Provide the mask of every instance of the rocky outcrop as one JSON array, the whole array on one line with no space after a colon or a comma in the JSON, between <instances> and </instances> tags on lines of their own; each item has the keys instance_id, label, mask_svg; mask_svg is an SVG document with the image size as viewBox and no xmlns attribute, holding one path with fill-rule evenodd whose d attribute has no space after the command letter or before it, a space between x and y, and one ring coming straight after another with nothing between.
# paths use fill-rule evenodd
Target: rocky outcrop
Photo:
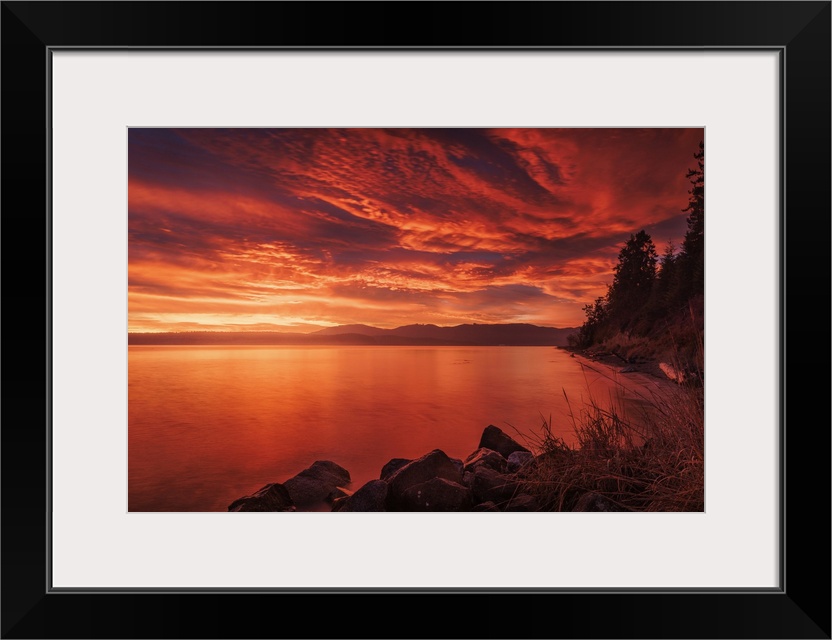
<instances>
[{"instance_id":1,"label":"rocky outcrop","mask_svg":"<svg viewBox=\"0 0 832 640\"><path fill-rule=\"evenodd\" d=\"M535 511L541 508L534 497L524 492L521 470L535 463L535 457L525 448L495 426L490 425L483 431L479 447L463 460L449 457L443 450L436 449L416 459L393 458L382 467L379 479L369 481L352 494L347 487L351 481L349 472L334 462L326 460L317 461L282 484L268 484L256 493L236 500L229 507L229 511L263 511L318 510L329 502L331 510L340 512L419 511L451 512L470 511ZM586 511L599 507L600 503L586 503Z\"/></svg>"},{"instance_id":2,"label":"rocky outcrop","mask_svg":"<svg viewBox=\"0 0 832 640\"><path fill-rule=\"evenodd\" d=\"M228 507L228 512L272 512L295 511L296 507L291 498L289 493L283 485L276 483L272 483L264 486L254 494L240 498L231 503Z\"/></svg>"}]
</instances>

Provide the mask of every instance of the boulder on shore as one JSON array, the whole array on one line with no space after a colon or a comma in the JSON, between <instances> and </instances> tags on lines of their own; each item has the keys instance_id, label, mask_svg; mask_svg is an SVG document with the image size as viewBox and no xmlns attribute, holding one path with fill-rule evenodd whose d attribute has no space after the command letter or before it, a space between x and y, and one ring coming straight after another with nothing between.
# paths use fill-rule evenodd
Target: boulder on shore
<instances>
[{"instance_id":1,"label":"boulder on shore","mask_svg":"<svg viewBox=\"0 0 832 640\"><path fill-rule=\"evenodd\" d=\"M387 510L402 510L402 497L405 491L411 487L438 478L444 479L458 484L462 482L461 474L457 467L443 451L436 449L429 453L404 465L389 476L386 480L389 486L387 501Z\"/></svg>"},{"instance_id":2,"label":"boulder on shore","mask_svg":"<svg viewBox=\"0 0 832 640\"><path fill-rule=\"evenodd\" d=\"M472 471L477 467L481 465L501 473L506 470L507 463L506 458L496 451L492 449L481 447L471 454L466 460L464 466L464 471Z\"/></svg>"},{"instance_id":3,"label":"boulder on shore","mask_svg":"<svg viewBox=\"0 0 832 640\"><path fill-rule=\"evenodd\" d=\"M489 425L483 432L478 448L486 448L491 449L501 454L504 458L508 458L515 451L530 452L527 448L521 445L497 427L493 425Z\"/></svg>"},{"instance_id":4,"label":"boulder on shore","mask_svg":"<svg viewBox=\"0 0 832 640\"><path fill-rule=\"evenodd\" d=\"M404 511L422 512L426 511L435 512L456 512L469 511L473 505L473 494L469 488L455 482L442 478L434 478L426 482L414 485L405 490L400 499L399 504L400 509Z\"/></svg>"},{"instance_id":5,"label":"boulder on shore","mask_svg":"<svg viewBox=\"0 0 832 640\"><path fill-rule=\"evenodd\" d=\"M301 507L323 502L337 495L335 489L350 484L350 475L347 470L333 462L324 460L315 462L309 467L283 483L295 505Z\"/></svg>"},{"instance_id":6,"label":"boulder on shore","mask_svg":"<svg viewBox=\"0 0 832 640\"><path fill-rule=\"evenodd\" d=\"M521 485L510 475L503 474L484 466L478 466L471 472L465 473L465 484L470 487L473 492L475 503L492 502L501 508L521 491Z\"/></svg>"},{"instance_id":7,"label":"boulder on shore","mask_svg":"<svg viewBox=\"0 0 832 640\"><path fill-rule=\"evenodd\" d=\"M534 462L535 458L533 454L529 452L515 451L508 457L506 470L510 473L516 473L524 467Z\"/></svg>"},{"instance_id":8,"label":"boulder on shore","mask_svg":"<svg viewBox=\"0 0 832 640\"><path fill-rule=\"evenodd\" d=\"M242 497L231 503L228 507L228 512L272 512L295 511L296 508L288 492L284 486L278 483L272 483L266 485L252 495Z\"/></svg>"},{"instance_id":9,"label":"boulder on shore","mask_svg":"<svg viewBox=\"0 0 832 640\"><path fill-rule=\"evenodd\" d=\"M379 476L381 480L386 480L394 473L408 463L412 462L412 459L398 458L393 458L384 465Z\"/></svg>"},{"instance_id":10,"label":"boulder on shore","mask_svg":"<svg viewBox=\"0 0 832 640\"><path fill-rule=\"evenodd\" d=\"M365 484L353 494L339 503L337 511L342 512L382 512L387 510L385 505L388 491L388 484L382 480L371 480Z\"/></svg>"}]
</instances>

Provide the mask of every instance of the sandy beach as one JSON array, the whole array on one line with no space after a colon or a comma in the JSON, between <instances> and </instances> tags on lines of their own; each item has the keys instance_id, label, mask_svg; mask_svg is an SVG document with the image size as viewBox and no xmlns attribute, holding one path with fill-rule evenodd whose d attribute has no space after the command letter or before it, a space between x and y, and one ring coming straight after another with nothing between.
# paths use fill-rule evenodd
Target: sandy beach
<instances>
[{"instance_id":1,"label":"sandy beach","mask_svg":"<svg viewBox=\"0 0 832 640\"><path fill-rule=\"evenodd\" d=\"M622 409L627 417L636 418L648 408L657 404L669 394L679 390L679 386L664 375L656 362L633 364L624 363L620 358L612 354L594 357L586 354L571 352L571 356L590 374L614 381L621 392L619 396L612 399L616 409ZM597 402L603 399L595 398ZM604 402L598 402L603 406Z\"/></svg>"}]
</instances>

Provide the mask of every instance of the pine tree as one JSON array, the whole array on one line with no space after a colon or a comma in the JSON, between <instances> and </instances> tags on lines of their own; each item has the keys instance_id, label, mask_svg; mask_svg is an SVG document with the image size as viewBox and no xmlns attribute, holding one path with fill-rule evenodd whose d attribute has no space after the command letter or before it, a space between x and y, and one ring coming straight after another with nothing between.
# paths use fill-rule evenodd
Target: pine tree
<instances>
[{"instance_id":1,"label":"pine tree","mask_svg":"<svg viewBox=\"0 0 832 640\"><path fill-rule=\"evenodd\" d=\"M687 220L688 228L682 246L682 252L680 258L681 302L685 302L692 297L704 294L704 143L700 142L698 151L693 155L697 162L697 167L689 170L687 174L692 186L689 192L689 203L683 211L689 213Z\"/></svg>"},{"instance_id":2,"label":"pine tree","mask_svg":"<svg viewBox=\"0 0 832 640\"><path fill-rule=\"evenodd\" d=\"M604 296L596 298L593 305L588 304L582 307L587 319L579 329L575 346L582 348L586 348L602 340L605 336L603 335L607 322L607 313L606 300Z\"/></svg>"},{"instance_id":3,"label":"pine tree","mask_svg":"<svg viewBox=\"0 0 832 640\"><path fill-rule=\"evenodd\" d=\"M663 254L660 260L660 268L656 282L656 304L665 310L673 307L678 295L678 258L674 244L671 239L667 245Z\"/></svg>"},{"instance_id":4,"label":"pine tree","mask_svg":"<svg viewBox=\"0 0 832 640\"><path fill-rule=\"evenodd\" d=\"M614 277L607 296L610 318L623 330L643 311L650 298L656 276L656 267L658 258L654 244L650 236L644 229L633 235L619 252L619 262L614 268Z\"/></svg>"}]
</instances>

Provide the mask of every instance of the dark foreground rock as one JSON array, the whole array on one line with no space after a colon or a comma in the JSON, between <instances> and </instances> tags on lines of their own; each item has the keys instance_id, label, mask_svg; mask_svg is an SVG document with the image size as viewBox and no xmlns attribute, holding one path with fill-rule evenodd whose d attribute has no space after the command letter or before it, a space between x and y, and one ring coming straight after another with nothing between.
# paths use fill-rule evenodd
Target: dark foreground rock
<instances>
[{"instance_id":1,"label":"dark foreground rock","mask_svg":"<svg viewBox=\"0 0 832 640\"><path fill-rule=\"evenodd\" d=\"M229 511L270 511L319 510L329 504L332 511L349 512L410 511L466 512L471 511L536 511L542 509L536 498L524 492L524 470L539 462L528 450L495 426L489 425L483 432L478 448L464 460L449 457L443 450L436 449L416 459L393 458L382 467L379 479L369 481L352 494L347 487L351 481L350 472L334 462L321 459L282 484L268 484L253 495L238 499L229 506ZM598 496L576 498L575 510L613 510Z\"/></svg>"},{"instance_id":2,"label":"dark foreground rock","mask_svg":"<svg viewBox=\"0 0 832 640\"><path fill-rule=\"evenodd\" d=\"M387 500L387 510L405 510L403 500L404 493L410 488L437 478L448 480L455 483L460 484L462 479L459 469L443 451L436 449L425 455L404 465L387 478L389 489Z\"/></svg>"},{"instance_id":3,"label":"dark foreground rock","mask_svg":"<svg viewBox=\"0 0 832 640\"><path fill-rule=\"evenodd\" d=\"M502 509L513 498L521 492L521 487L511 474L503 474L484 466L479 466L472 472L466 473L465 482L472 490L476 503L492 502Z\"/></svg>"},{"instance_id":4,"label":"dark foreground rock","mask_svg":"<svg viewBox=\"0 0 832 640\"><path fill-rule=\"evenodd\" d=\"M399 507L401 511L432 512L451 512L470 511L473 505L473 494L469 488L455 482L442 478L434 478L426 482L412 486L403 493L399 501Z\"/></svg>"},{"instance_id":5,"label":"dark foreground rock","mask_svg":"<svg viewBox=\"0 0 832 640\"><path fill-rule=\"evenodd\" d=\"M228 507L228 512L272 512L295 511L296 508L288 492L284 486L278 483L272 483L263 487L254 494L240 498L231 503Z\"/></svg>"},{"instance_id":6,"label":"dark foreground rock","mask_svg":"<svg viewBox=\"0 0 832 640\"><path fill-rule=\"evenodd\" d=\"M508 456L506 470L511 473L516 473L528 465L530 465L534 462L535 457L532 453L525 451L516 451Z\"/></svg>"},{"instance_id":7,"label":"dark foreground rock","mask_svg":"<svg viewBox=\"0 0 832 640\"><path fill-rule=\"evenodd\" d=\"M501 454L504 458L508 458L511 454L517 451L530 452L527 448L521 445L496 426L490 425L484 430L478 447L491 449Z\"/></svg>"},{"instance_id":8,"label":"dark foreground rock","mask_svg":"<svg viewBox=\"0 0 832 640\"><path fill-rule=\"evenodd\" d=\"M481 447L467 457L464 466L464 471L473 472L477 466L484 466L498 472L504 472L507 466L507 462L506 458L496 451L492 449Z\"/></svg>"},{"instance_id":9,"label":"dark foreground rock","mask_svg":"<svg viewBox=\"0 0 832 640\"><path fill-rule=\"evenodd\" d=\"M383 466L380 475L380 480L386 480L397 471L404 466L412 461L412 459L398 458L393 458Z\"/></svg>"},{"instance_id":10,"label":"dark foreground rock","mask_svg":"<svg viewBox=\"0 0 832 640\"><path fill-rule=\"evenodd\" d=\"M308 468L283 483L295 505L299 507L304 507L332 499L339 494L335 490L350 483L350 475L348 471L331 461L316 461Z\"/></svg>"},{"instance_id":11,"label":"dark foreground rock","mask_svg":"<svg viewBox=\"0 0 832 640\"><path fill-rule=\"evenodd\" d=\"M386 502L388 491L388 484L382 480L371 480L360 488L352 495L342 500L338 506L337 510L343 512L381 512L386 511ZM334 506L332 510L336 510Z\"/></svg>"}]
</instances>

